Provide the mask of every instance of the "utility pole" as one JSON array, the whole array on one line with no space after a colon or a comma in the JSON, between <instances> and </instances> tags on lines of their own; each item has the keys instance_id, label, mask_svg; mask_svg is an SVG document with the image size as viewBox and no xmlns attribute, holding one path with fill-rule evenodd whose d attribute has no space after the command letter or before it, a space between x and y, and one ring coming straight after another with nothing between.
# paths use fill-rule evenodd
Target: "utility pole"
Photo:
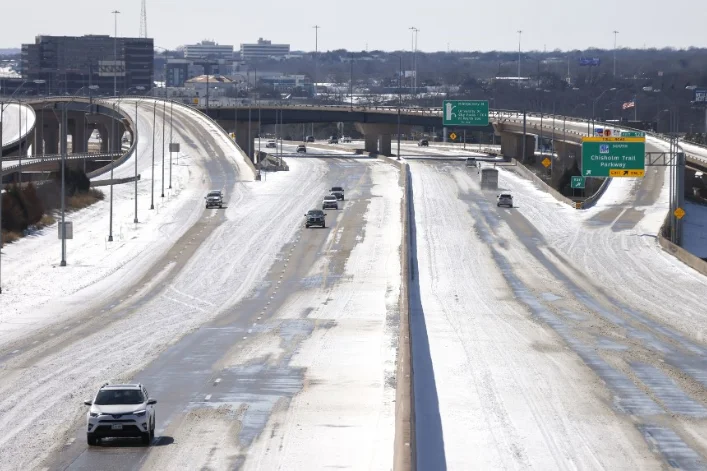
<instances>
[{"instance_id":1,"label":"utility pole","mask_svg":"<svg viewBox=\"0 0 707 471\"><path fill-rule=\"evenodd\" d=\"M112 107L113 111L113 115L111 118L111 132L109 149L111 154L111 168L110 181L111 179L110 188L110 197L109 234L108 241L113 241L113 236L112 232L113 224L113 179L114 163L113 148L117 146L115 146L115 125L116 105L114 102Z\"/></svg>"},{"instance_id":2,"label":"utility pole","mask_svg":"<svg viewBox=\"0 0 707 471\"><path fill-rule=\"evenodd\" d=\"M62 108L61 143L61 157L62 161L61 168L61 216L62 238L62 256L60 264L62 267L66 266L66 235L65 212L65 164L67 152L67 125L68 121L67 114L66 103L64 103Z\"/></svg>"},{"instance_id":3,"label":"utility pole","mask_svg":"<svg viewBox=\"0 0 707 471\"><path fill-rule=\"evenodd\" d=\"M351 53L350 58L350 107L352 111L353 109L353 56Z\"/></svg>"},{"instance_id":4,"label":"utility pole","mask_svg":"<svg viewBox=\"0 0 707 471\"><path fill-rule=\"evenodd\" d=\"M163 120L162 129L162 178L161 184L162 186L161 197L164 198L164 191L165 169L165 133L166 111L166 99L163 103L163 115L162 122Z\"/></svg>"},{"instance_id":5,"label":"utility pole","mask_svg":"<svg viewBox=\"0 0 707 471\"><path fill-rule=\"evenodd\" d=\"M157 103L156 100L153 104L153 108L152 141L152 162L151 169L152 167L151 176L151 205L150 209L154 211L154 192L155 170L155 137L156 115L156 111Z\"/></svg>"},{"instance_id":6,"label":"utility pole","mask_svg":"<svg viewBox=\"0 0 707 471\"><path fill-rule=\"evenodd\" d=\"M135 101L135 120L134 145L134 152L133 156L134 160L134 176L135 180L134 184L135 198L135 212L134 223L137 224L138 222L138 161L138 105L139 101Z\"/></svg>"},{"instance_id":7,"label":"utility pole","mask_svg":"<svg viewBox=\"0 0 707 471\"><path fill-rule=\"evenodd\" d=\"M315 43L314 66L314 71L313 98L316 99L317 89L317 69L318 63L317 59L318 53L318 31L321 27L318 25L312 26L315 30Z\"/></svg>"},{"instance_id":8,"label":"utility pole","mask_svg":"<svg viewBox=\"0 0 707 471\"><path fill-rule=\"evenodd\" d=\"M613 32L614 36L614 40L613 61L613 73L615 79L616 77L616 56L617 38L617 34L620 32L615 30Z\"/></svg>"},{"instance_id":9,"label":"utility pole","mask_svg":"<svg viewBox=\"0 0 707 471\"><path fill-rule=\"evenodd\" d=\"M117 96L117 75L118 71L117 60L117 16L120 12L116 10L112 11L114 12L110 12L114 15L114 68L115 66L114 73L114 96Z\"/></svg>"},{"instance_id":10,"label":"utility pole","mask_svg":"<svg viewBox=\"0 0 707 471\"><path fill-rule=\"evenodd\" d=\"M519 43L518 52L518 70L517 75L518 75L517 79L518 83L518 88L520 91L521 70L521 44L522 30L518 30L519 40L518 45Z\"/></svg>"},{"instance_id":11,"label":"utility pole","mask_svg":"<svg viewBox=\"0 0 707 471\"><path fill-rule=\"evenodd\" d=\"M400 160L400 128L401 108L402 94L401 90L402 84L402 76L403 72L402 61L402 56L403 55L399 56L400 66L399 75L398 92L399 98L398 102L397 119L397 160Z\"/></svg>"},{"instance_id":12,"label":"utility pole","mask_svg":"<svg viewBox=\"0 0 707 471\"><path fill-rule=\"evenodd\" d=\"M169 179L169 189L172 189L172 151L173 129L173 103L171 100L170 105L170 138L169 142L170 148L170 158Z\"/></svg>"}]
</instances>

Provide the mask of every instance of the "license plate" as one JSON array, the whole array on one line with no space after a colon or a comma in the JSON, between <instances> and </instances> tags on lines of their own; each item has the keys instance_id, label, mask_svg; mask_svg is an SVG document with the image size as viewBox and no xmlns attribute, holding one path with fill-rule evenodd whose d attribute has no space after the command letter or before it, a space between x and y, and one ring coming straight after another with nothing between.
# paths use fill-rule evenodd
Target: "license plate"
<instances>
[{"instance_id":1,"label":"license plate","mask_svg":"<svg viewBox=\"0 0 707 471\"><path fill-rule=\"evenodd\" d=\"M112 424L111 427L112 430L121 430L123 429L123 425L121 424Z\"/></svg>"}]
</instances>

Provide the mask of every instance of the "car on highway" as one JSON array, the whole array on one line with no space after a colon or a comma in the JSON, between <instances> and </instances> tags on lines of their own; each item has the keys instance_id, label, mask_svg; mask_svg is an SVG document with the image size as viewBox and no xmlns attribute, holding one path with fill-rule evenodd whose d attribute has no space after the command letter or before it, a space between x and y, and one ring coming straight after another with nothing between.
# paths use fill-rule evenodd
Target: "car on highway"
<instances>
[{"instance_id":1,"label":"car on highway","mask_svg":"<svg viewBox=\"0 0 707 471\"><path fill-rule=\"evenodd\" d=\"M477 166L477 162L476 158L472 157L468 157L466 160L466 166L469 167L475 167Z\"/></svg>"},{"instance_id":2,"label":"car on highway","mask_svg":"<svg viewBox=\"0 0 707 471\"><path fill-rule=\"evenodd\" d=\"M338 144L338 138L334 136L331 136L327 141L328 144Z\"/></svg>"},{"instance_id":3,"label":"car on highway","mask_svg":"<svg viewBox=\"0 0 707 471\"><path fill-rule=\"evenodd\" d=\"M344 196L344 191L343 187L337 186L333 186L330 191L330 194L336 196L337 199L342 201L345 199Z\"/></svg>"},{"instance_id":4,"label":"car on highway","mask_svg":"<svg viewBox=\"0 0 707 471\"><path fill-rule=\"evenodd\" d=\"M87 413L87 444L94 447L102 438L125 437L141 438L143 445L149 445L154 437L155 423L155 405L157 401L151 398L146 388L141 384L113 384L105 383L99 389L94 399L85 401L84 404L91 407Z\"/></svg>"},{"instance_id":5,"label":"car on highway","mask_svg":"<svg viewBox=\"0 0 707 471\"><path fill-rule=\"evenodd\" d=\"M429 143L427 139L422 139L418 141L418 146L422 146L426 147L429 146Z\"/></svg>"},{"instance_id":6,"label":"car on highway","mask_svg":"<svg viewBox=\"0 0 707 471\"><path fill-rule=\"evenodd\" d=\"M315 142L315 140L314 136L310 135L305 137L305 142Z\"/></svg>"},{"instance_id":7,"label":"car on highway","mask_svg":"<svg viewBox=\"0 0 707 471\"><path fill-rule=\"evenodd\" d=\"M352 141L351 137L349 136L343 136L342 141L342 143L351 143Z\"/></svg>"},{"instance_id":8,"label":"car on highway","mask_svg":"<svg viewBox=\"0 0 707 471\"><path fill-rule=\"evenodd\" d=\"M322 210L315 209L308 211L305 215L306 219L305 226L307 228L314 226L319 226L325 229L326 225L325 220L326 214Z\"/></svg>"},{"instance_id":9,"label":"car on highway","mask_svg":"<svg viewBox=\"0 0 707 471\"><path fill-rule=\"evenodd\" d=\"M332 194L328 195L326 195L323 200L322 206L322 210L331 209L339 209L338 206L338 200L336 196Z\"/></svg>"},{"instance_id":10,"label":"car on highway","mask_svg":"<svg viewBox=\"0 0 707 471\"><path fill-rule=\"evenodd\" d=\"M513 198L512 194L508 193L502 193L498 195L497 200L497 206L506 206L512 208L514 204L513 202Z\"/></svg>"},{"instance_id":11,"label":"car on highway","mask_svg":"<svg viewBox=\"0 0 707 471\"><path fill-rule=\"evenodd\" d=\"M223 202L223 193L219 190L211 190L205 198L206 202L206 208L214 207L219 206L217 207L222 208Z\"/></svg>"},{"instance_id":12,"label":"car on highway","mask_svg":"<svg viewBox=\"0 0 707 471\"><path fill-rule=\"evenodd\" d=\"M299 153L306 153L307 151L306 146L302 144L301 144L297 146L296 152Z\"/></svg>"},{"instance_id":13,"label":"car on highway","mask_svg":"<svg viewBox=\"0 0 707 471\"><path fill-rule=\"evenodd\" d=\"M276 148L277 146L276 141L274 140L268 140L265 147L268 148Z\"/></svg>"}]
</instances>

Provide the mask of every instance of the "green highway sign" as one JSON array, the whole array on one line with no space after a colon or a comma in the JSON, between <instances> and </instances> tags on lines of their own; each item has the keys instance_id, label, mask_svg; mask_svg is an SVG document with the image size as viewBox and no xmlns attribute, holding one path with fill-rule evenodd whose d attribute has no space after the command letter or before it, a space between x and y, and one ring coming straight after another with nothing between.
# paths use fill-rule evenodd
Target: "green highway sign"
<instances>
[{"instance_id":1,"label":"green highway sign","mask_svg":"<svg viewBox=\"0 0 707 471\"><path fill-rule=\"evenodd\" d=\"M643 177L645 169L645 137L584 137L582 141L582 165L581 172L584 177Z\"/></svg>"},{"instance_id":2,"label":"green highway sign","mask_svg":"<svg viewBox=\"0 0 707 471\"><path fill-rule=\"evenodd\" d=\"M584 189L585 187L585 177L579 176L573 176L571 179L571 188L574 189Z\"/></svg>"},{"instance_id":3,"label":"green highway sign","mask_svg":"<svg viewBox=\"0 0 707 471\"><path fill-rule=\"evenodd\" d=\"M645 133L644 132L636 131L622 131L620 135L622 136L620 137L645 137Z\"/></svg>"},{"instance_id":4,"label":"green highway sign","mask_svg":"<svg viewBox=\"0 0 707 471\"><path fill-rule=\"evenodd\" d=\"M489 123L489 108L488 101L478 100L445 100L443 103L443 126L487 126Z\"/></svg>"}]
</instances>

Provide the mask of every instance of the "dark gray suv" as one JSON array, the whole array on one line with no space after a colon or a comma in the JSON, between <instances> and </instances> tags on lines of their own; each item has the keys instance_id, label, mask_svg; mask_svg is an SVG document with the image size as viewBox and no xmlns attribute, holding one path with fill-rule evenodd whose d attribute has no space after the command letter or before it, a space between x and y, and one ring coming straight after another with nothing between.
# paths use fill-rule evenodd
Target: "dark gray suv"
<instances>
[{"instance_id":1,"label":"dark gray suv","mask_svg":"<svg viewBox=\"0 0 707 471\"><path fill-rule=\"evenodd\" d=\"M321 210L316 209L308 211L305 215L306 219L305 227L308 228L314 226L319 226L323 228L327 227L326 226L325 219L326 214Z\"/></svg>"}]
</instances>

